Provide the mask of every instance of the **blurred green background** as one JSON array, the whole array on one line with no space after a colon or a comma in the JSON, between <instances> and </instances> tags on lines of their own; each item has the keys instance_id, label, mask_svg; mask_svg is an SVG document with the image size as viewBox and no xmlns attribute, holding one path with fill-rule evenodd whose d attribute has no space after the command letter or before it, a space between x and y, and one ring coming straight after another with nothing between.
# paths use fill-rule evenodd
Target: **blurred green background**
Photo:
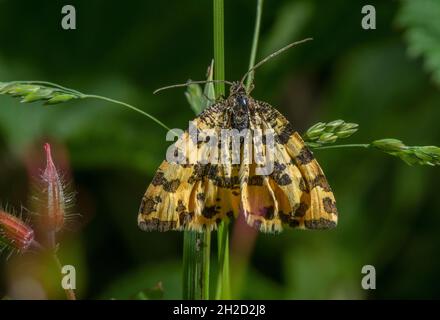
<instances>
[{"instance_id":1,"label":"blurred green background","mask_svg":"<svg viewBox=\"0 0 440 320\"><path fill-rule=\"evenodd\" d=\"M265 1L258 58L262 57L290 42L311 36L315 40L296 48L265 65L256 74L254 97L267 101L284 113L298 131L302 132L315 122L339 119L360 124L360 131L348 141L363 143L386 137L398 138L410 145L440 145L440 0L399 1L283 0ZM42 143L52 142L55 161L70 179L78 201L72 212L82 214L62 235L60 253L63 263L76 266L79 298L130 298L162 281L165 298L181 298L182 233L145 233L138 230L136 218L140 200L168 146L164 130L146 118L117 106L97 101L81 101L50 107L33 104L24 105L9 97L0 96L0 202L16 207L26 206L32 179L44 165ZM246 236L248 231L234 235L232 247L245 244L252 248L240 290L234 263L231 268L234 298L302 299L315 298L379 299L384 298L440 298L440 231L439 168L408 166L398 159L373 151L344 149L315 151L316 155L331 184L338 202L340 221L337 229L325 232L288 230L279 235L258 235L255 245ZM0 81L25 80L48 80L85 92L107 96L133 104L163 120L168 126L184 128L193 115L180 88L155 96L151 93L155 88L192 79L203 79L212 57L212 1L198 1L46 1L0 0ZM0 263L0 296L64 298L54 269L31 254L29 258L15 257ZM226 79L238 80L247 68L254 24L256 1L225 1ZM72 3L77 9L77 31L66 31L61 28L61 7ZM361 288L361 267L368 264L376 266L378 289L366 291ZM363 30L361 9L364 4L374 4L377 14L377 30ZM212 260L215 273L215 247Z\"/></svg>"}]
</instances>

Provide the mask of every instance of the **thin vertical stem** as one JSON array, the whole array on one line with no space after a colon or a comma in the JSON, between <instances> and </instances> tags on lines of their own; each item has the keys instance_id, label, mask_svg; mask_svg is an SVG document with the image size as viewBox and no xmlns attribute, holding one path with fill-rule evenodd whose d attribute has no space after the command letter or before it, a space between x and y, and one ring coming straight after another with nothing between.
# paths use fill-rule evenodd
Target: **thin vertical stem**
<instances>
[{"instance_id":1,"label":"thin vertical stem","mask_svg":"<svg viewBox=\"0 0 440 320\"><path fill-rule=\"evenodd\" d=\"M213 0L213 11L214 33L214 80L225 80L225 72L224 49L224 0ZM215 88L216 96L218 97L225 94L225 88L224 83L215 83Z\"/></svg>"},{"instance_id":2,"label":"thin vertical stem","mask_svg":"<svg viewBox=\"0 0 440 320\"><path fill-rule=\"evenodd\" d=\"M209 287L210 273L210 260L211 238L211 231L204 231L203 236L204 240L202 244L202 248L203 254L202 252L203 264L203 271L201 275L202 279L203 286L201 289L201 291L203 295L202 299L207 300L209 299L210 285Z\"/></svg>"},{"instance_id":3,"label":"thin vertical stem","mask_svg":"<svg viewBox=\"0 0 440 320\"><path fill-rule=\"evenodd\" d=\"M50 229L47 233L47 244L56 265L61 275L62 271L63 266L57 254L56 232ZM75 290L71 289L64 289L66 296L67 300L76 300Z\"/></svg>"},{"instance_id":4,"label":"thin vertical stem","mask_svg":"<svg viewBox=\"0 0 440 320\"><path fill-rule=\"evenodd\" d=\"M219 227L218 234L218 260L219 270L217 284L216 299L230 299L230 290L229 267L229 222L222 222Z\"/></svg>"},{"instance_id":5,"label":"thin vertical stem","mask_svg":"<svg viewBox=\"0 0 440 320\"><path fill-rule=\"evenodd\" d=\"M194 243L195 245L194 233L190 231L184 231L183 262L183 299L188 300L195 300L195 288L194 283L195 269L195 256Z\"/></svg>"},{"instance_id":6,"label":"thin vertical stem","mask_svg":"<svg viewBox=\"0 0 440 320\"><path fill-rule=\"evenodd\" d=\"M258 0L257 4L256 19L253 38L251 53L248 70L249 70L253 67L255 63L258 46L259 37L262 13L263 5L264 0ZM249 89L253 81L254 77L254 71L253 71L248 74L246 85L247 89Z\"/></svg>"},{"instance_id":7,"label":"thin vertical stem","mask_svg":"<svg viewBox=\"0 0 440 320\"><path fill-rule=\"evenodd\" d=\"M211 230L204 230L203 232L199 233L188 231L184 231L183 272L183 298L189 300L189 299L194 300L196 299L205 300L209 299L210 285L209 287L210 273L210 260L211 238ZM208 99L214 99L215 97L213 92L215 91L212 83L207 84L210 90L205 89ZM212 82L212 63L211 65L209 75L207 80ZM200 108L202 109L208 106L207 102Z\"/></svg>"},{"instance_id":8,"label":"thin vertical stem","mask_svg":"<svg viewBox=\"0 0 440 320\"><path fill-rule=\"evenodd\" d=\"M74 290L72 289L63 289L65 290L66 298L69 300L76 300L76 295ZM55 263L57 266L61 274L63 266L58 257L55 251L52 255L53 258Z\"/></svg>"},{"instance_id":9,"label":"thin vertical stem","mask_svg":"<svg viewBox=\"0 0 440 320\"><path fill-rule=\"evenodd\" d=\"M209 299L209 285L210 263L210 231L199 232L185 231L184 236L183 270L183 299L188 300L205 300Z\"/></svg>"},{"instance_id":10,"label":"thin vertical stem","mask_svg":"<svg viewBox=\"0 0 440 320\"><path fill-rule=\"evenodd\" d=\"M246 275L246 270L248 267L248 260L258 234L257 230L251 229L247 229L245 219L238 219L235 227L233 239L235 253L234 250L231 255L231 264L234 271L233 276L233 294L232 298L235 299L240 296L243 282L244 283ZM257 0L257 5L255 23L253 38L248 70L253 68L255 64L260 33L260 28L263 9L263 0ZM254 71L251 71L247 76L246 87L249 92L254 79Z\"/></svg>"},{"instance_id":11,"label":"thin vertical stem","mask_svg":"<svg viewBox=\"0 0 440 320\"><path fill-rule=\"evenodd\" d=\"M217 284L216 299L230 299L229 261L229 227L228 222L223 222L219 225L218 232L218 275ZM213 0L214 30L214 80L225 80L224 42L224 0ZM218 97L225 94L225 87L223 83L216 83L216 97Z\"/></svg>"}]
</instances>

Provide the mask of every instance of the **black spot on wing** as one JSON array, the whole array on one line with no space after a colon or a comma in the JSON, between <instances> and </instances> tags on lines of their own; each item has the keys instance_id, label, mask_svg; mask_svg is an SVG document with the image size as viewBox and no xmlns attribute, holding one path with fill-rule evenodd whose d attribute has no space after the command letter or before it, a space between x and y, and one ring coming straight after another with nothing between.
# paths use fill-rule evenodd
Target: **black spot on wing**
<instances>
[{"instance_id":1,"label":"black spot on wing","mask_svg":"<svg viewBox=\"0 0 440 320\"><path fill-rule=\"evenodd\" d=\"M323 174L319 174L312 180L311 184L311 188L314 188L318 186L322 188L323 190L327 192L331 192L331 189L326 178Z\"/></svg>"},{"instance_id":2,"label":"black spot on wing","mask_svg":"<svg viewBox=\"0 0 440 320\"><path fill-rule=\"evenodd\" d=\"M323 200L323 202L324 210L328 213L338 214L336 206L336 202L334 202L331 198L327 197L326 196Z\"/></svg>"},{"instance_id":3,"label":"black spot on wing","mask_svg":"<svg viewBox=\"0 0 440 320\"><path fill-rule=\"evenodd\" d=\"M206 207L202 210L202 214L205 218L210 219L214 217L219 211L218 212L218 207L214 206L210 206Z\"/></svg>"},{"instance_id":4,"label":"black spot on wing","mask_svg":"<svg viewBox=\"0 0 440 320\"><path fill-rule=\"evenodd\" d=\"M322 218L318 219L312 220L306 220L305 219L304 224L307 229L330 229L336 227L336 222L334 222L334 221Z\"/></svg>"},{"instance_id":5,"label":"black spot on wing","mask_svg":"<svg viewBox=\"0 0 440 320\"><path fill-rule=\"evenodd\" d=\"M155 218L147 220L143 221L142 220L139 224L140 229L144 231L159 231L163 232L175 229L176 227L176 221L162 221L159 219Z\"/></svg>"},{"instance_id":6,"label":"black spot on wing","mask_svg":"<svg viewBox=\"0 0 440 320\"><path fill-rule=\"evenodd\" d=\"M180 184L180 180L179 179L175 179L173 180L164 182L163 184L163 188L166 192L175 193Z\"/></svg>"},{"instance_id":7,"label":"black spot on wing","mask_svg":"<svg viewBox=\"0 0 440 320\"><path fill-rule=\"evenodd\" d=\"M296 156L296 160L299 165L305 165L309 163L314 160L314 157L312 153L308 147L304 146L301 150L299 154Z\"/></svg>"},{"instance_id":8,"label":"black spot on wing","mask_svg":"<svg viewBox=\"0 0 440 320\"><path fill-rule=\"evenodd\" d=\"M156 211L156 208L157 204L161 202L161 200L160 196L150 197L146 197L144 196L142 200L139 212L143 214L149 214Z\"/></svg>"},{"instance_id":9,"label":"black spot on wing","mask_svg":"<svg viewBox=\"0 0 440 320\"><path fill-rule=\"evenodd\" d=\"M303 202L302 202L295 211L294 214L294 216L299 217L303 217L308 209L309 207L307 203Z\"/></svg>"},{"instance_id":10,"label":"black spot on wing","mask_svg":"<svg viewBox=\"0 0 440 320\"><path fill-rule=\"evenodd\" d=\"M288 141L290 137L295 131L291 125L290 123L286 123L286 124L281 130L277 137L278 142L282 144L286 144Z\"/></svg>"}]
</instances>

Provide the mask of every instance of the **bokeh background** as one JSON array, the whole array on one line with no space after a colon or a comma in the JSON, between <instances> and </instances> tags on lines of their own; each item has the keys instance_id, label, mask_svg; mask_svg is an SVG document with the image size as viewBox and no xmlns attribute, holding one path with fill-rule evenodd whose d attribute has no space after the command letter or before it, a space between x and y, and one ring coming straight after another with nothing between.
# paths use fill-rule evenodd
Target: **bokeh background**
<instances>
[{"instance_id":1,"label":"bokeh background","mask_svg":"<svg viewBox=\"0 0 440 320\"><path fill-rule=\"evenodd\" d=\"M315 122L339 119L360 124L360 131L348 141L362 143L385 137L399 138L409 145L440 145L440 2L435 0L401 1L280 0L265 1L258 58L290 42L311 36L316 40L294 49L267 64L257 72L253 96L269 102L283 112L298 131L302 132ZM117 106L97 101L77 101L46 108L38 104L20 104L12 98L0 96L0 202L19 209L27 206L31 183L44 165L43 142L52 142L55 161L77 192L77 202L71 213L81 213L60 238L60 256L64 263L76 266L79 298L128 299L162 281L165 298L181 298L182 233L143 233L137 227L136 217L140 200L168 146L164 130L146 118ZM248 230L233 231L232 292L235 298L299 299L314 298L333 299L440 298L440 231L439 168L409 166L397 159L375 151L343 149L314 152L334 189L340 214L340 222L336 230L321 232L288 230L279 235L258 235L254 241ZM184 128L193 115L181 88L158 95L151 94L155 88L192 79L203 79L212 57L212 1L68 1L23 1L1 0L0 5L0 81L25 80L47 80L80 90L126 101L154 115L171 127ZM56 269L48 262L32 254L0 261L0 295L15 298L63 298ZM226 78L238 80L247 68L254 24L256 1L225 1ZM77 9L77 31L61 30L61 7L72 3ZM361 267L368 264L376 267L378 289L366 291L361 288ZM375 5L377 13L377 30L363 30L361 8L366 3ZM245 258L245 266L235 267L234 253ZM214 245L212 263L215 274L215 249Z\"/></svg>"}]
</instances>

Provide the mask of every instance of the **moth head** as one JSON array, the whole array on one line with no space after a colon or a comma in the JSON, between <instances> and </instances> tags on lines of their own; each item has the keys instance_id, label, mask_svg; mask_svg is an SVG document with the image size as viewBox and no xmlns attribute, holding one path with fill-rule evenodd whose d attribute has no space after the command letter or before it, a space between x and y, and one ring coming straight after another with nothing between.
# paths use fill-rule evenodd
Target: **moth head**
<instances>
[{"instance_id":1,"label":"moth head","mask_svg":"<svg viewBox=\"0 0 440 320\"><path fill-rule=\"evenodd\" d=\"M229 98L231 102L233 107L238 109L241 108L247 108L248 106L249 101L247 93L245 88L242 84L238 82L235 82L231 85L230 90L230 94Z\"/></svg>"},{"instance_id":2,"label":"moth head","mask_svg":"<svg viewBox=\"0 0 440 320\"><path fill-rule=\"evenodd\" d=\"M243 94L239 94L235 96L234 100L234 104L239 108L243 108L243 109L248 107L248 103L249 103L247 95Z\"/></svg>"},{"instance_id":3,"label":"moth head","mask_svg":"<svg viewBox=\"0 0 440 320\"><path fill-rule=\"evenodd\" d=\"M230 87L230 96L242 95L246 95L246 90L244 86L241 82L233 82L231 86Z\"/></svg>"}]
</instances>

